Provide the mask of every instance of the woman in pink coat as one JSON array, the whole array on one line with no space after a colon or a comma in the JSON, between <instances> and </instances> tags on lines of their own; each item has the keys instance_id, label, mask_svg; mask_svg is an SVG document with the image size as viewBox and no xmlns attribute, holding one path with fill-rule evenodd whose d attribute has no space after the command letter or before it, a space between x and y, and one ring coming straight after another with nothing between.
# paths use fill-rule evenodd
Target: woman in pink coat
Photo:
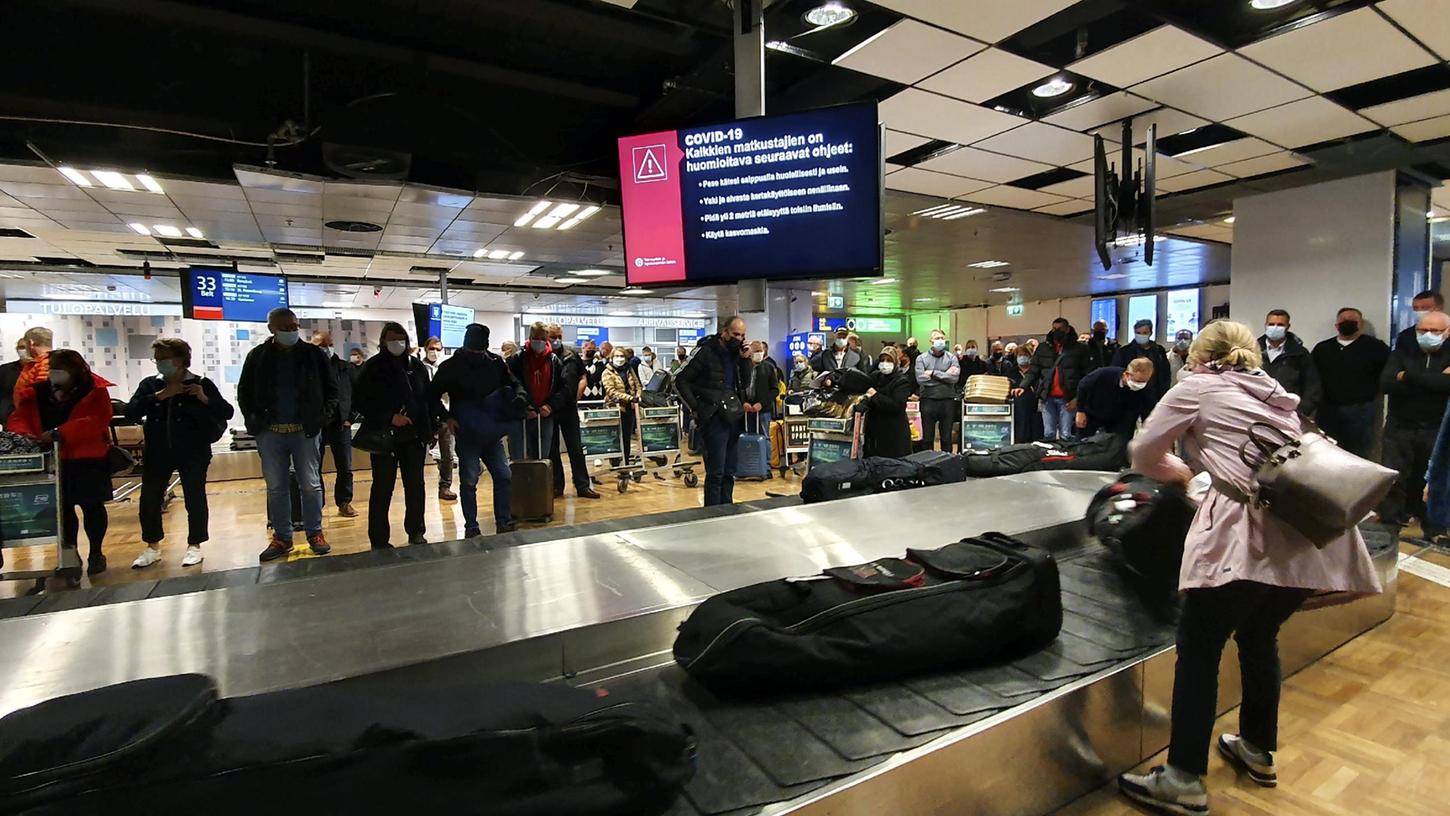
<instances>
[{"instance_id":1,"label":"woman in pink coat","mask_svg":"<svg viewBox=\"0 0 1450 816\"><path fill-rule=\"evenodd\" d=\"M1165 813L1199 815L1209 813L1204 783L1216 706L1219 661L1229 635L1238 643L1243 688L1239 735L1221 735L1217 747L1228 761L1246 770L1255 783L1268 787L1276 785L1275 757L1281 676L1277 644L1279 628L1316 589L1372 594L1382 590L1362 538L1356 529L1321 549L1265 511L1241 503L1215 488L1200 505L1187 537L1179 584L1185 595L1177 636L1177 654L1168 763L1142 775L1124 774L1119 781L1124 795ZM1254 473L1239 457L1251 424L1263 422L1291 436L1299 435L1298 399L1260 369L1261 360L1255 336L1244 324L1222 321L1208 324L1191 346L1188 362L1195 374L1165 393L1131 448L1132 468L1160 481L1186 483L1196 471L1207 470L1217 481L1247 493ZM1171 452L1183 438L1192 469Z\"/></svg>"}]
</instances>

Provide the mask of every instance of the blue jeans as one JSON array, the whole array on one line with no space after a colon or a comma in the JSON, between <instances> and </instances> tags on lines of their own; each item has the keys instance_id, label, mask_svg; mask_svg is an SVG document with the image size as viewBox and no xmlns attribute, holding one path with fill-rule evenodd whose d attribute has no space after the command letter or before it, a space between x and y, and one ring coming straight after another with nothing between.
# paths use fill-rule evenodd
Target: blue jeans
<instances>
[{"instance_id":1,"label":"blue jeans","mask_svg":"<svg viewBox=\"0 0 1450 816\"><path fill-rule=\"evenodd\" d=\"M486 466L493 482L493 504L496 529L512 524L511 499L511 472L502 439L477 437L466 433L460 433L455 438L460 484L459 497L465 524L465 536L478 530L477 488L482 468Z\"/></svg>"},{"instance_id":2,"label":"blue jeans","mask_svg":"<svg viewBox=\"0 0 1450 816\"><path fill-rule=\"evenodd\" d=\"M320 477L320 450L316 437L308 438L303 432L279 433L264 430L256 435L257 447L267 488L267 512L275 537L289 542L293 536L290 500L290 476L295 472L300 491L302 522L306 533L309 537L322 533L322 491Z\"/></svg>"},{"instance_id":3,"label":"blue jeans","mask_svg":"<svg viewBox=\"0 0 1450 816\"><path fill-rule=\"evenodd\" d=\"M730 423L717 416L713 416L700 425L699 432L702 443L705 474L704 487L704 506L733 503L734 472L738 458L738 441L743 429L743 422Z\"/></svg>"},{"instance_id":4,"label":"blue jeans","mask_svg":"<svg viewBox=\"0 0 1450 816\"><path fill-rule=\"evenodd\" d=\"M552 417L540 417L536 419L521 420L514 423L508 432L508 453L510 460L548 459L554 432L554 422Z\"/></svg>"},{"instance_id":5,"label":"blue jeans","mask_svg":"<svg viewBox=\"0 0 1450 816\"><path fill-rule=\"evenodd\" d=\"M1072 439L1074 435L1074 425L1075 417L1074 412L1067 408L1068 399L1047 397L1042 400L1041 413L1043 418L1044 440Z\"/></svg>"}]
</instances>

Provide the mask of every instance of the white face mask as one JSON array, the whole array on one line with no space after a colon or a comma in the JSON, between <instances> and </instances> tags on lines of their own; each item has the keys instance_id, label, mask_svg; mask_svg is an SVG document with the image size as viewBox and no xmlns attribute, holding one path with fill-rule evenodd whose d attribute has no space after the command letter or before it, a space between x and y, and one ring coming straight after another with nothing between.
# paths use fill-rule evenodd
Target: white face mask
<instances>
[{"instance_id":1,"label":"white face mask","mask_svg":"<svg viewBox=\"0 0 1450 816\"><path fill-rule=\"evenodd\" d=\"M330 358L337 356L334 348L330 346L321 347L325 354Z\"/></svg>"},{"instance_id":2,"label":"white face mask","mask_svg":"<svg viewBox=\"0 0 1450 816\"><path fill-rule=\"evenodd\" d=\"M28 348L18 348L17 353L18 359L22 362L26 362L31 360L32 356Z\"/></svg>"},{"instance_id":3,"label":"white face mask","mask_svg":"<svg viewBox=\"0 0 1450 816\"><path fill-rule=\"evenodd\" d=\"M765 356L763 352L753 352L751 356L754 362L758 363L762 362Z\"/></svg>"},{"instance_id":4,"label":"white face mask","mask_svg":"<svg viewBox=\"0 0 1450 816\"><path fill-rule=\"evenodd\" d=\"M647 354L642 356L643 361L648 364L653 364L656 358L654 354Z\"/></svg>"},{"instance_id":5,"label":"white face mask","mask_svg":"<svg viewBox=\"0 0 1450 816\"><path fill-rule=\"evenodd\" d=\"M885 374L892 374L896 367L894 363L885 361L879 363L878 367L881 372Z\"/></svg>"},{"instance_id":6,"label":"white face mask","mask_svg":"<svg viewBox=\"0 0 1450 816\"><path fill-rule=\"evenodd\" d=\"M426 359L430 362L435 362L439 359L441 352L436 349L428 349L426 352Z\"/></svg>"},{"instance_id":7,"label":"white face mask","mask_svg":"<svg viewBox=\"0 0 1450 816\"><path fill-rule=\"evenodd\" d=\"M1144 389L1148 383L1144 382L1140 382L1130 379L1129 379L1124 383L1130 390L1137 391Z\"/></svg>"},{"instance_id":8,"label":"white face mask","mask_svg":"<svg viewBox=\"0 0 1450 816\"><path fill-rule=\"evenodd\" d=\"M395 356L402 356L407 351L407 342L403 340L391 340L386 342L386 347L389 353Z\"/></svg>"},{"instance_id":9,"label":"white face mask","mask_svg":"<svg viewBox=\"0 0 1450 816\"><path fill-rule=\"evenodd\" d=\"M52 369L49 373L48 377L50 382L54 387L61 388L67 387L71 382L72 377L68 371L61 369Z\"/></svg>"},{"instance_id":10,"label":"white face mask","mask_svg":"<svg viewBox=\"0 0 1450 816\"><path fill-rule=\"evenodd\" d=\"M796 362L794 367L796 371L805 371L808 367L808 363L799 361Z\"/></svg>"},{"instance_id":11,"label":"white face mask","mask_svg":"<svg viewBox=\"0 0 1450 816\"><path fill-rule=\"evenodd\" d=\"M627 361L625 357L621 356L613 356L612 361L613 365L617 367L623 367Z\"/></svg>"}]
</instances>

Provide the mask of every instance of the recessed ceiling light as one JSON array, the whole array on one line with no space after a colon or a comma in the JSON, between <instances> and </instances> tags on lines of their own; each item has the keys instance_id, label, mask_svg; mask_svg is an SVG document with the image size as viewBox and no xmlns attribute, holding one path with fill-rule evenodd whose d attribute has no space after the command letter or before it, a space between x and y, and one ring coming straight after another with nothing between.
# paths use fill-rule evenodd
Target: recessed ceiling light
<instances>
[{"instance_id":1,"label":"recessed ceiling light","mask_svg":"<svg viewBox=\"0 0 1450 816\"><path fill-rule=\"evenodd\" d=\"M123 191L135 191L136 188L121 173L107 170L91 170L93 176L109 189Z\"/></svg>"},{"instance_id":2,"label":"recessed ceiling light","mask_svg":"<svg viewBox=\"0 0 1450 816\"><path fill-rule=\"evenodd\" d=\"M547 229L555 227L561 221L579 209L580 205L576 203L562 203L557 205L546 215L534 222L531 226L535 229Z\"/></svg>"},{"instance_id":3,"label":"recessed ceiling light","mask_svg":"<svg viewBox=\"0 0 1450 816\"><path fill-rule=\"evenodd\" d=\"M128 226L140 235L150 236L151 232L149 228L146 225L138 223L130 223Z\"/></svg>"},{"instance_id":4,"label":"recessed ceiling light","mask_svg":"<svg viewBox=\"0 0 1450 816\"><path fill-rule=\"evenodd\" d=\"M881 278L870 281L871 285L884 285L898 283L897 279L893 277L884 277L886 278Z\"/></svg>"},{"instance_id":5,"label":"recessed ceiling light","mask_svg":"<svg viewBox=\"0 0 1450 816\"><path fill-rule=\"evenodd\" d=\"M1256 10L1271 10L1283 7L1299 1L1297 0L1250 0L1249 5Z\"/></svg>"},{"instance_id":6,"label":"recessed ceiling light","mask_svg":"<svg viewBox=\"0 0 1450 816\"><path fill-rule=\"evenodd\" d=\"M555 282L563 284L570 284L568 285L587 283L587 279L574 277L563 277L555 279Z\"/></svg>"},{"instance_id":7,"label":"recessed ceiling light","mask_svg":"<svg viewBox=\"0 0 1450 816\"><path fill-rule=\"evenodd\" d=\"M1054 77L1031 90L1033 95L1042 98L1049 98L1059 96L1068 92L1074 87L1072 82L1063 77Z\"/></svg>"},{"instance_id":8,"label":"recessed ceiling light","mask_svg":"<svg viewBox=\"0 0 1450 816\"><path fill-rule=\"evenodd\" d=\"M629 288L621 290L623 294L640 295L652 294L654 290L642 288Z\"/></svg>"},{"instance_id":9,"label":"recessed ceiling light","mask_svg":"<svg viewBox=\"0 0 1450 816\"><path fill-rule=\"evenodd\" d=\"M164 237L175 238L180 238L182 234L181 230L175 226L165 225L153 225L153 230Z\"/></svg>"},{"instance_id":10,"label":"recessed ceiling light","mask_svg":"<svg viewBox=\"0 0 1450 816\"><path fill-rule=\"evenodd\" d=\"M1235 216L1230 216L1223 219L1223 223L1232 225L1231 224L1235 223Z\"/></svg>"},{"instance_id":11,"label":"recessed ceiling light","mask_svg":"<svg viewBox=\"0 0 1450 816\"><path fill-rule=\"evenodd\" d=\"M93 185L87 176L81 171L74 168L62 166L58 169L64 176L80 187L92 187Z\"/></svg>"},{"instance_id":12,"label":"recessed ceiling light","mask_svg":"<svg viewBox=\"0 0 1450 816\"><path fill-rule=\"evenodd\" d=\"M926 208L912 212L911 215L929 216L945 210L956 210L961 205L943 204Z\"/></svg>"},{"instance_id":13,"label":"recessed ceiling light","mask_svg":"<svg viewBox=\"0 0 1450 816\"><path fill-rule=\"evenodd\" d=\"M136 179L149 191L158 194L164 194L163 188L152 176L145 174L137 174Z\"/></svg>"},{"instance_id":14,"label":"recessed ceiling light","mask_svg":"<svg viewBox=\"0 0 1450 816\"><path fill-rule=\"evenodd\" d=\"M929 297L920 297L918 298L913 298L913 302L930 302L935 300L935 298Z\"/></svg>"},{"instance_id":15,"label":"recessed ceiling light","mask_svg":"<svg viewBox=\"0 0 1450 816\"><path fill-rule=\"evenodd\" d=\"M505 259L510 255L510 251L505 249L496 249L488 252L487 259L494 260L500 260Z\"/></svg>"},{"instance_id":16,"label":"recessed ceiling light","mask_svg":"<svg viewBox=\"0 0 1450 816\"><path fill-rule=\"evenodd\" d=\"M525 254L524 251L514 251L508 255L507 259L511 261L515 261L523 258Z\"/></svg>"},{"instance_id":17,"label":"recessed ceiling light","mask_svg":"<svg viewBox=\"0 0 1450 816\"><path fill-rule=\"evenodd\" d=\"M599 269L585 269L581 270L574 270L571 274L579 276L594 277L605 276L613 273L609 272L611 271Z\"/></svg>"},{"instance_id":18,"label":"recessed ceiling light","mask_svg":"<svg viewBox=\"0 0 1450 816\"><path fill-rule=\"evenodd\" d=\"M1012 293L1022 291L1017 287L1000 287L998 288L989 289L988 292L995 293Z\"/></svg>"},{"instance_id":19,"label":"recessed ceiling light","mask_svg":"<svg viewBox=\"0 0 1450 816\"><path fill-rule=\"evenodd\" d=\"M943 220L955 220L966 217L972 216L986 212L985 208L971 208L943 215L937 216L931 216L940 218Z\"/></svg>"},{"instance_id":20,"label":"recessed ceiling light","mask_svg":"<svg viewBox=\"0 0 1450 816\"><path fill-rule=\"evenodd\" d=\"M812 291L811 294L814 297L821 297L826 296L827 293L823 291Z\"/></svg>"},{"instance_id":21,"label":"recessed ceiling light","mask_svg":"<svg viewBox=\"0 0 1450 816\"><path fill-rule=\"evenodd\" d=\"M205 238L201 230L195 227L186 227L186 233L191 237L199 240Z\"/></svg>"},{"instance_id":22,"label":"recessed ceiling light","mask_svg":"<svg viewBox=\"0 0 1450 816\"><path fill-rule=\"evenodd\" d=\"M487 249L480 248L473 253L473 258L484 258L487 254Z\"/></svg>"},{"instance_id":23,"label":"recessed ceiling light","mask_svg":"<svg viewBox=\"0 0 1450 816\"><path fill-rule=\"evenodd\" d=\"M838 0L831 0L807 11L802 15L805 22L817 27L826 27L843 25L855 19L857 15L856 11Z\"/></svg>"},{"instance_id":24,"label":"recessed ceiling light","mask_svg":"<svg viewBox=\"0 0 1450 816\"><path fill-rule=\"evenodd\" d=\"M597 205L589 205L558 226L558 230L567 230L571 228L599 211L601 207Z\"/></svg>"},{"instance_id":25,"label":"recessed ceiling light","mask_svg":"<svg viewBox=\"0 0 1450 816\"><path fill-rule=\"evenodd\" d=\"M532 207L522 216L514 222L514 227L525 227L536 217L549 207L551 202L545 200L538 202Z\"/></svg>"},{"instance_id":26,"label":"recessed ceiling light","mask_svg":"<svg viewBox=\"0 0 1450 816\"><path fill-rule=\"evenodd\" d=\"M1009 262L998 260L987 260L969 264L970 267L977 268L995 268L1010 265Z\"/></svg>"}]
</instances>

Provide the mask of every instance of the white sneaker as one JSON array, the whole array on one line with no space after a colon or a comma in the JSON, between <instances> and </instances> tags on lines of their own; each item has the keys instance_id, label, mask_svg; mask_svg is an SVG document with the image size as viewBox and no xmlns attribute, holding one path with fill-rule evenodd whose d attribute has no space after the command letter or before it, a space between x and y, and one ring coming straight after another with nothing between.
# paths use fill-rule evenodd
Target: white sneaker
<instances>
[{"instance_id":1,"label":"white sneaker","mask_svg":"<svg viewBox=\"0 0 1450 816\"><path fill-rule=\"evenodd\" d=\"M201 548L198 546L188 546L187 551L181 563L182 567L189 567L202 563L203 559Z\"/></svg>"},{"instance_id":2,"label":"white sneaker","mask_svg":"<svg viewBox=\"0 0 1450 816\"><path fill-rule=\"evenodd\" d=\"M161 554L158 548L151 546L147 546L142 552L133 562L132 569L142 569L150 566L158 562L161 558Z\"/></svg>"},{"instance_id":3,"label":"white sneaker","mask_svg":"<svg viewBox=\"0 0 1450 816\"><path fill-rule=\"evenodd\" d=\"M1164 766L1155 766L1146 774L1122 774L1119 778L1119 790L1128 798L1145 806L1154 812L1179 816L1207 816L1210 812L1207 792L1201 778L1194 778L1187 782L1181 782L1173 779Z\"/></svg>"},{"instance_id":4,"label":"white sneaker","mask_svg":"<svg viewBox=\"0 0 1450 816\"><path fill-rule=\"evenodd\" d=\"M1246 772L1255 783L1264 787L1277 787L1276 765L1273 752L1262 752L1252 748L1238 735L1222 734L1217 743L1218 750L1223 757L1238 768Z\"/></svg>"}]
</instances>

